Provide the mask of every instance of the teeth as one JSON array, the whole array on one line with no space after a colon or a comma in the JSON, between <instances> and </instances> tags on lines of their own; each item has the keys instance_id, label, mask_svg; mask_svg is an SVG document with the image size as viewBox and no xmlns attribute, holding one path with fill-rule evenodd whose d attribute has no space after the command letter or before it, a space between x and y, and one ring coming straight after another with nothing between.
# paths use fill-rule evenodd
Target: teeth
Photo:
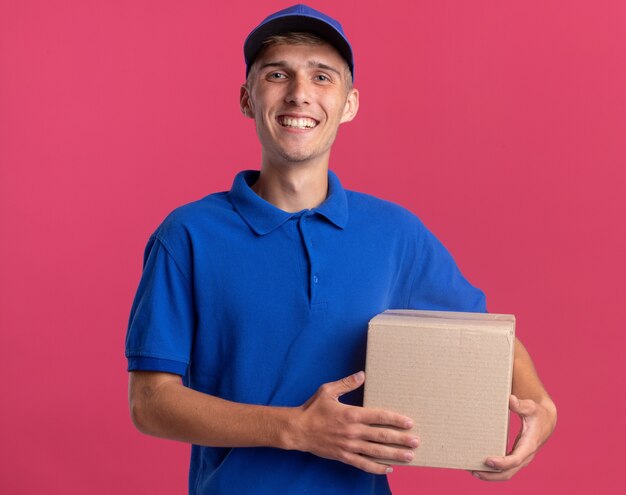
<instances>
[{"instance_id":1,"label":"teeth","mask_svg":"<svg viewBox=\"0 0 626 495\"><path fill-rule=\"evenodd\" d=\"M282 116L284 117L280 117L279 122L282 126L302 129L315 127L317 124L315 120L308 118L294 118L288 117Z\"/></svg>"}]
</instances>

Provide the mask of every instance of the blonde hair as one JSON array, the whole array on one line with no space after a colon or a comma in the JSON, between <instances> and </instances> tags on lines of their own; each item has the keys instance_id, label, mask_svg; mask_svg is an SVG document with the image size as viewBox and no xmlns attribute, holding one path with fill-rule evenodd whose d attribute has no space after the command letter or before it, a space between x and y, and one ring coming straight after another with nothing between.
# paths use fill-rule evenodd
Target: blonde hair
<instances>
[{"instance_id":1,"label":"blonde hair","mask_svg":"<svg viewBox=\"0 0 626 495\"><path fill-rule=\"evenodd\" d=\"M327 43L324 39L311 33L303 32L290 32L288 33L273 35L266 38L261 44L259 55L269 47L282 44L292 45L305 44L322 45Z\"/></svg>"},{"instance_id":2,"label":"blonde hair","mask_svg":"<svg viewBox=\"0 0 626 495\"><path fill-rule=\"evenodd\" d=\"M256 60L258 60L265 51L274 46L281 45L320 45L329 44L326 40L314 34L306 32L289 32L282 34L272 35L268 37L261 43L261 47L257 56L249 72L246 86L250 87L250 74L253 72ZM352 75L347 62L345 62L344 79L345 77L346 85L348 91L352 89Z\"/></svg>"}]
</instances>

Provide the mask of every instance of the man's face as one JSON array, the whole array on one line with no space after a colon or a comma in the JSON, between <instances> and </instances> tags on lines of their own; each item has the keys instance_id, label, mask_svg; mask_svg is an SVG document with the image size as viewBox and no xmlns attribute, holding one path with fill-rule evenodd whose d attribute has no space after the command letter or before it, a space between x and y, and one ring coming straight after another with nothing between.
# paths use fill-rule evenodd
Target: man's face
<instances>
[{"instance_id":1,"label":"man's face","mask_svg":"<svg viewBox=\"0 0 626 495\"><path fill-rule=\"evenodd\" d=\"M358 92L351 87L350 74L345 61L331 45L326 43L322 45L276 45L269 48L255 61L246 84L242 86L240 102L243 113L254 120L263 151L263 164L328 163L331 147L340 124L352 120L358 109Z\"/></svg>"}]
</instances>

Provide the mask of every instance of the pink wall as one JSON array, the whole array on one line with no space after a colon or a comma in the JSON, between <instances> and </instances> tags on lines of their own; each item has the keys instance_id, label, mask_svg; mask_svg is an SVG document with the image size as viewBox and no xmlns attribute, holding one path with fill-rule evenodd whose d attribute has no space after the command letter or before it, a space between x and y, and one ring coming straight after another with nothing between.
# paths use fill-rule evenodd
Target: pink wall
<instances>
[{"instance_id":1,"label":"pink wall","mask_svg":"<svg viewBox=\"0 0 626 495\"><path fill-rule=\"evenodd\" d=\"M488 485L458 471L401 468L390 478L396 493L611 493L624 486L624 297L626 121L626 3L622 0L585 0L336 2L317 0L313 5L342 19L356 50L356 83L363 101L359 117L341 130L331 164L346 186L396 201L416 212L448 246L468 277L487 292L491 312L512 312L518 316L518 334L526 344L561 411L557 433L532 465L510 483ZM131 301L140 276L142 251L148 236L170 209L214 191L227 189L236 170L258 167L259 151L252 124L238 111L238 88L244 76L241 47L245 34L266 14L292 2L118 1L3 1L0 7L0 371L3 378L0 413L0 492L8 494L168 494L185 492L188 447L143 436L133 429L127 413L124 338Z\"/></svg>"}]
</instances>

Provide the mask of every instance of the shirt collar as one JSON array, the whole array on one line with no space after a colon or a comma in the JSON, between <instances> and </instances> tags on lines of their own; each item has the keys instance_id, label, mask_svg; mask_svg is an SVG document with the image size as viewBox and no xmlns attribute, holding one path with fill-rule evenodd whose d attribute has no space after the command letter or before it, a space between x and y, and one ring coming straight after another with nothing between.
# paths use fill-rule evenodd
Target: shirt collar
<instances>
[{"instance_id":1,"label":"shirt collar","mask_svg":"<svg viewBox=\"0 0 626 495\"><path fill-rule=\"evenodd\" d=\"M274 230L291 218L303 214L299 212L291 213L280 209L258 196L250 187L259 177L260 172L250 170L241 172L236 175L229 193L229 198L235 209L250 228L259 235L264 235ZM310 215L316 213L322 215L339 228L343 229L347 223L348 217L348 205L345 191L336 175L329 169L328 174L329 189L327 197L323 203L310 211Z\"/></svg>"}]
</instances>

